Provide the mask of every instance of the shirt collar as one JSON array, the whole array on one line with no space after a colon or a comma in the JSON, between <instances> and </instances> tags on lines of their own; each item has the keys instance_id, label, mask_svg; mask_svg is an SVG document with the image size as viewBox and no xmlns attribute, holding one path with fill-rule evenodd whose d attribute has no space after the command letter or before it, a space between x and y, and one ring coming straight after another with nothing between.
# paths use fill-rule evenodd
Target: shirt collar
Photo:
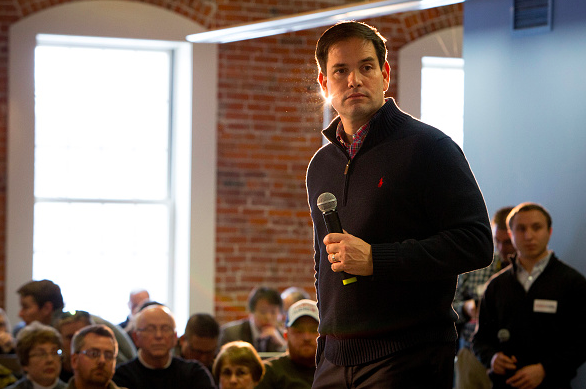
<instances>
[{"instance_id":1,"label":"shirt collar","mask_svg":"<svg viewBox=\"0 0 586 389\"><path fill-rule=\"evenodd\" d=\"M142 355L143 350L139 349L138 352L138 359L141 364L147 368L153 370L157 370L159 369L151 365L146 362L145 361ZM169 367L172 362L173 356L169 352L169 357L167 362L166 363L161 369L165 369Z\"/></svg>"},{"instance_id":2,"label":"shirt collar","mask_svg":"<svg viewBox=\"0 0 586 389\"><path fill-rule=\"evenodd\" d=\"M32 384L33 389L49 389L53 388L57 385L59 378L58 376L53 383L51 385L47 386L43 386L39 384L30 377L31 376L27 374L27 377Z\"/></svg>"},{"instance_id":3,"label":"shirt collar","mask_svg":"<svg viewBox=\"0 0 586 389\"><path fill-rule=\"evenodd\" d=\"M542 259L537 262L533 267L530 273L522 266L517 256L515 259L516 263L516 278L526 291L528 291L537 278L540 276L548 264L551 258L552 253L550 250L547 255Z\"/></svg>"}]
</instances>

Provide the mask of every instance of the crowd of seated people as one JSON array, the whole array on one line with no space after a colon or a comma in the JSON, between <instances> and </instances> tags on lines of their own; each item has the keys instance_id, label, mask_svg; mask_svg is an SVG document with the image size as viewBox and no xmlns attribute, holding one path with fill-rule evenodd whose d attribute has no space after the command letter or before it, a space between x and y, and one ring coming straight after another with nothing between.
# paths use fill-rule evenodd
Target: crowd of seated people
<instances>
[{"instance_id":1,"label":"crowd of seated people","mask_svg":"<svg viewBox=\"0 0 586 389\"><path fill-rule=\"evenodd\" d=\"M205 313L194 313L186 323L183 335L178 338L175 318L169 307L151 300L146 290L132 291L129 300L130 315L119 326L85 311L63 312L64 303L59 286L49 280L30 281L18 289L21 308L19 315L22 321L12 329L6 313L0 308L0 388L106 388L110 389L191 388L233 388L264 389L311 388L315 369L319 316L317 305L302 288L292 287L281 292L264 286L254 288L248 295L247 317L220 325L213 316ZM460 351L456 360L455 388L460 389L503 388L568 388L578 368L586 359L586 336L582 331L565 326L562 334L557 329L570 321L584 322L586 312L586 280L584 276L559 260L548 247L552 229L551 217L545 208L536 203L523 203L515 207L508 207L498 210L492 222L496 250L493 265L461 276L453 305L461 318ZM555 334L564 341L551 341L540 334Z\"/></svg>"},{"instance_id":2,"label":"crowd of seated people","mask_svg":"<svg viewBox=\"0 0 586 389\"><path fill-rule=\"evenodd\" d=\"M293 287L282 292L288 306L300 300L312 303L316 312L311 332L303 329L304 319L297 313L292 321L282 309L284 301L278 291L264 287L254 288L249 295L249 316L237 323L248 323L245 327L249 332L246 336L234 335L235 322L220 325L213 316L206 313L194 313L186 323L183 335L178 337L174 316L170 309L161 303L151 300L147 290L131 291L128 303L130 312L126 320L117 325L86 311L64 311L64 299L59 286L50 280L27 282L17 290L21 308L19 315L22 320L13 330L5 312L0 309L0 378L0 388L88 388L92 387L140 389L159 388L206 388L229 387L255 387L260 384L266 366L270 369L276 357L288 356L291 349L294 355L300 355L302 348L306 354L315 355L317 332L317 309L306 291ZM310 377L315 369L314 358L302 369L307 388L311 387ZM238 367L230 378L227 372L231 365ZM293 374L281 368L277 373Z\"/></svg>"}]
</instances>

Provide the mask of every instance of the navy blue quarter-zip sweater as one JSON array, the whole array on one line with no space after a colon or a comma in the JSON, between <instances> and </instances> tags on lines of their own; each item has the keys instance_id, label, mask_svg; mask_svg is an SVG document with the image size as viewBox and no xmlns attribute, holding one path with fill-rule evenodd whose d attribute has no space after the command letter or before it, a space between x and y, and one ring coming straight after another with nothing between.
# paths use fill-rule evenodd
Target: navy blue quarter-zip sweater
<instances>
[{"instance_id":1,"label":"navy blue quarter-zip sweater","mask_svg":"<svg viewBox=\"0 0 586 389\"><path fill-rule=\"evenodd\" d=\"M313 157L308 167L306 180L308 196L314 227L316 286L320 316L318 355L325 351L325 357L334 364L347 366L366 363L419 344L433 342L456 341L455 322L457 316L451 306L458 274L487 266L492 260L493 244L486 206L475 179L460 148L444 133L415 119L398 108L392 98L371 119L369 132L356 156L351 161L343 146L336 140L335 133L339 118L335 119L323 133L331 143L321 148ZM331 271L323 239L327 233L322 215L316 205L317 197L324 192L333 193L338 200L338 211L343 229L372 245L374 274L368 277L358 277L358 282L344 286L341 274Z\"/></svg>"}]
</instances>

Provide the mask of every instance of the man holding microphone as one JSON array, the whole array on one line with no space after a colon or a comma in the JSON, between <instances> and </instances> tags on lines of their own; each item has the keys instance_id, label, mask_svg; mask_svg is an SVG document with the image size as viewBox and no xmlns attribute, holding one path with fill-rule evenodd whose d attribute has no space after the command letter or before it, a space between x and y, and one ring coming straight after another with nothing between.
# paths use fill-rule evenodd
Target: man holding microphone
<instances>
[{"instance_id":1,"label":"man holding microphone","mask_svg":"<svg viewBox=\"0 0 586 389\"><path fill-rule=\"evenodd\" d=\"M362 388L452 388L456 333L454 324L456 317L452 304L458 274L487 266L492 260L493 244L486 207L476 181L460 148L444 133L413 118L399 109L392 98L384 99L391 78L385 41L375 28L359 22L341 22L324 32L317 44L318 80L323 92L339 115L323 133L330 143L316 152L308 168L306 182L314 229L316 284L320 321L314 389L347 387ZM327 191L335 196L343 233L329 233L322 212L318 207L318 197Z\"/></svg>"}]
</instances>

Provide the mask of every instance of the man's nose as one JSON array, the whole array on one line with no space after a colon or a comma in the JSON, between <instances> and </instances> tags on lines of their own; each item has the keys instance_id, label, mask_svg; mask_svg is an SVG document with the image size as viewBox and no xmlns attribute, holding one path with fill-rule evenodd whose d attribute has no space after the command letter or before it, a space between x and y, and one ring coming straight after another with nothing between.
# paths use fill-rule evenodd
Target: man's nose
<instances>
[{"instance_id":1,"label":"man's nose","mask_svg":"<svg viewBox=\"0 0 586 389\"><path fill-rule=\"evenodd\" d=\"M348 87L353 88L355 88L362 85L361 76L359 72L360 71L355 70L348 73Z\"/></svg>"}]
</instances>

